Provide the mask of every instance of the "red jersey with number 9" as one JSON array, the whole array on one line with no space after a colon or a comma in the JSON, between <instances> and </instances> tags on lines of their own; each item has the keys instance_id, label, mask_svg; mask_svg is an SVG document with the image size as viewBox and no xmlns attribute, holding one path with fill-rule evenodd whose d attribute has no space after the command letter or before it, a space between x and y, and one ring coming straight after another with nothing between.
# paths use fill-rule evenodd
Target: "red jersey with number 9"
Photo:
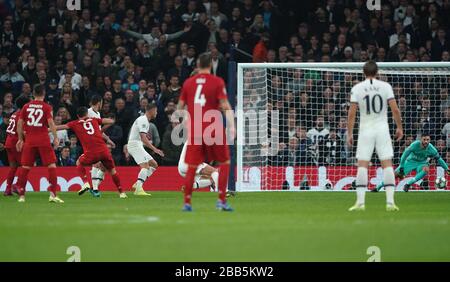
<instances>
[{"instance_id":1,"label":"red jersey with number 9","mask_svg":"<svg viewBox=\"0 0 450 282\"><path fill-rule=\"evenodd\" d=\"M104 140L100 127L102 123L101 119L93 118L84 118L67 123L66 125L75 133L83 147L84 154L88 153L109 152L108 148Z\"/></svg>"},{"instance_id":2,"label":"red jersey with number 9","mask_svg":"<svg viewBox=\"0 0 450 282\"><path fill-rule=\"evenodd\" d=\"M35 100L26 104L23 108L20 113L20 117L23 121L23 129L25 133L25 143L32 147L47 146L50 144L50 141L48 129L48 119L53 118L52 108L50 105L42 101Z\"/></svg>"},{"instance_id":3,"label":"red jersey with number 9","mask_svg":"<svg viewBox=\"0 0 450 282\"><path fill-rule=\"evenodd\" d=\"M211 123L216 122L212 117L216 117L216 115L207 112L211 110L216 110L216 113L221 116L219 105L221 99L227 99L227 94L225 84L222 78L209 74L198 74L191 77L184 82L179 100L184 101L187 106L188 113L191 120L190 123L190 136L200 137L203 132Z\"/></svg>"}]
</instances>

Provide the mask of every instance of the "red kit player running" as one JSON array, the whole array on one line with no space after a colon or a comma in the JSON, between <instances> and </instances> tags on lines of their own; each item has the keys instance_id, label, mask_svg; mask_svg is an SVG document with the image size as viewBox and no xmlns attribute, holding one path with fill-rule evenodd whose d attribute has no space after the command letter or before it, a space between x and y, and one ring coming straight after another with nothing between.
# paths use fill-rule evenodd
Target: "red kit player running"
<instances>
[{"instance_id":1,"label":"red kit player running","mask_svg":"<svg viewBox=\"0 0 450 282\"><path fill-rule=\"evenodd\" d=\"M226 203L226 191L229 174L230 159L228 146L221 112L225 113L230 140L234 138L235 132L233 111L228 101L224 81L218 77L210 74L211 66L211 56L205 53L200 55L197 61L198 73L185 81L183 85L177 109L181 110L187 107L189 124L189 137L185 160L188 167L185 179L184 202L183 211L192 211L191 201L193 184L196 172L197 166L206 160L219 162L219 178L218 182L219 198L216 205L219 210L228 211L234 210Z\"/></svg>"},{"instance_id":2,"label":"red kit player running","mask_svg":"<svg viewBox=\"0 0 450 282\"><path fill-rule=\"evenodd\" d=\"M48 104L44 102L45 94L45 90L43 86L37 84L34 88L33 95L35 99L24 106L21 111L17 126L18 140L16 145L17 151L22 152L21 163L22 167L19 169L17 185L19 189L19 202L25 202L25 189L28 174L32 166L34 166L36 154L39 154L43 165L48 167L49 181L50 185L48 189L50 192L49 202L60 203L65 202L56 196L57 185L56 166L56 156L52 147L48 133L49 128L54 138L53 144L56 148L59 144L59 138L57 137L56 128L53 119L52 107Z\"/></svg>"},{"instance_id":3,"label":"red kit player running","mask_svg":"<svg viewBox=\"0 0 450 282\"><path fill-rule=\"evenodd\" d=\"M12 114L6 131L7 135L5 144L5 148L7 153L10 169L8 173L7 180L7 185L3 196L12 196L14 192L19 193L18 189L13 188L13 183L16 172L21 163L21 152L17 152L16 145L18 141L17 126L18 120L20 116L20 111L24 105L31 101L27 96L19 96L15 102L17 109L17 111Z\"/></svg>"},{"instance_id":4,"label":"red kit player running","mask_svg":"<svg viewBox=\"0 0 450 282\"><path fill-rule=\"evenodd\" d=\"M120 198L127 198L127 196L122 190L119 176L116 170L113 158L103 138L100 126L114 123L113 119L101 119L88 117L88 109L85 107L80 107L77 111L78 120L72 121L64 125L57 126L57 130L69 129L73 131L80 141L83 148L83 153L77 161L77 169L81 178L83 179L84 187L88 183L85 166L91 166L96 163L101 162L108 172L111 174L113 181L118 189ZM100 197L100 194L98 190L90 189L91 194L95 197Z\"/></svg>"}]
</instances>

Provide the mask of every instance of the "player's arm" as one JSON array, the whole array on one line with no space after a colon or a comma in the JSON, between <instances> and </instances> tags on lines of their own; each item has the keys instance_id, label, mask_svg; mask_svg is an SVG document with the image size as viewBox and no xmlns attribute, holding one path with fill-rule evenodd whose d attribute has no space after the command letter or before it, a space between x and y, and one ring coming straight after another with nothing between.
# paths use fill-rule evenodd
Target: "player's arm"
<instances>
[{"instance_id":1,"label":"player's arm","mask_svg":"<svg viewBox=\"0 0 450 282\"><path fill-rule=\"evenodd\" d=\"M140 138L144 145L150 149L157 154L163 157L164 157L164 153L159 149L154 146L150 141L147 136L147 133L143 132L140 132Z\"/></svg>"},{"instance_id":2,"label":"player's arm","mask_svg":"<svg viewBox=\"0 0 450 282\"><path fill-rule=\"evenodd\" d=\"M101 120L101 124L107 126L107 125L111 125L114 124L114 120L109 118L104 118L102 119Z\"/></svg>"},{"instance_id":3,"label":"player's arm","mask_svg":"<svg viewBox=\"0 0 450 282\"><path fill-rule=\"evenodd\" d=\"M51 114L50 117L47 119L50 131L53 136L53 143L54 147L58 147L59 145L59 139L57 135L57 131L56 126L54 122L53 117Z\"/></svg>"},{"instance_id":4,"label":"player's arm","mask_svg":"<svg viewBox=\"0 0 450 282\"><path fill-rule=\"evenodd\" d=\"M413 151L413 144L415 143L412 144L406 148L401 157L400 162L400 167L403 167L406 161L409 156Z\"/></svg>"},{"instance_id":5,"label":"player's arm","mask_svg":"<svg viewBox=\"0 0 450 282\"><path fill-rule=\"evenodd\" d=\"M66 125L58 125L54 127L56 127L56 131L65 130L71 129L70 128L69 126L65 124ZM49 132L51 131L49 127Z\"/></svg>"},{"instance_id":6,"label":"player's arm","mask_svg":"<svg viewBox=\"0 0 450 282\"><path fill-rule=\"evenodd\" d=\"M395 135L396 141L400 141L403 137L403 131L401 114L400 110L398 107L396 100L393 98L392 98L388 100L389 105L393 115L393 118L396 124L396 133Z\"/></svg>"},{"instance_id":7,"label":"player's arm","mask_svg":"<svg viewBox=\"0 0 450 282\"><path fill-rule=\"evenodd\" d=\"M23 121L24 120L20 117L18 121L17 125L18 143L17 141L16 147L17 151L21 152L22 150L24 139Z\"/></svg>"},{"instance_id":8,"label":"player's arm","mask_svg":"<svg viewBox=\"0 0 450 282\"><path fill-rule=\"evenodd\" d=\"M226 99L220 99L219 102L219 106L221 110L224 114L226 119L227 128L229 131L229 136L230 140L234 140L235 136L235 128L234 117L234 113L228 99L224 98Z\"/></svg>"},{"instance_id":9,"label":"player's arm","mask_svg":"<svg viewBox=\"0 0 450 282\"><path fill-rule=\"evenodd\" d=\"M431 154L432 156L440 166L446 170L447 174L450 174L450 171L448 165L445 161L440 155L437 149L431 144L430 143L431 150Z\"/></svg>"},{"instance_id":10,"label":"player's arm","mask_svg":"<svg viewBox=\"0 0 450 282\"><path fill-rule=\"evenodd\" d=\"M357 108L358 110L358 104L355 102L351 102L348 112L347 131L347 142L349 146L352 146L353 142L353 134L354 126L356 118Z\"/></svg>"}]
</instances>

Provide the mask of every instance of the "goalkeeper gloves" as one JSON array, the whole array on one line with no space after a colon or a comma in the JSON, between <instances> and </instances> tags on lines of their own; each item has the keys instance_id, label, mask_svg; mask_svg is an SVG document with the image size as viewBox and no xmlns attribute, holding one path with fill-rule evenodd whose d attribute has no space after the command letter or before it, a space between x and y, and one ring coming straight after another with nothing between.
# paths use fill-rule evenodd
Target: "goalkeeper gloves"
<instances>
[{"instance_id":1,"label":"goalkeeper gloves","mask_svg":"<svg viewBox=\"0 0 450 282\"><path fill-rule=\"evenodd\" d=\"M397 177L401 179L403 179L405 176L404 169L401 167L400 167L398 172L396 174Z\"/></svg>"}]
</instances>

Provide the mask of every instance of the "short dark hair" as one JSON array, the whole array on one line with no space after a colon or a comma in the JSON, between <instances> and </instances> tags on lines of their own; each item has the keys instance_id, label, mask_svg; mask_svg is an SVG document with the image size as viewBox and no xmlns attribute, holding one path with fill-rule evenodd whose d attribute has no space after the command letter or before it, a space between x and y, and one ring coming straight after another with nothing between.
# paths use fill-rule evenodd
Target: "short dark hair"
<instances>
[{"instance_id":1,"label":"short dark hair","mask_svg":"<svg viewBox=\"0 0 450 282\"><path fill-rule=\"evenodd\" d=\"M26 96L22 95L18 97L15 101L16 107L19 109L23 108L23 106L29 102L30 102L30 99Z\"/></svg>"},{"instance_id":2,"label":"short dark hair","mask_svg":"<svg viewBox=\"0 0 450 282\"><path fill-rule=\"evenodd\" d=\"M148 111L149 111L157 107L155 103L150 103L146 106L145 110Z\"/></svg>"},{"instance_id":3,"label":"short dark hair","mask_svg":"<svg viewBox=\"0 0 450 282\"><path fill-rule=\"evenodd\" d=\"M77 116L81 118L81 117L85 117L87 115L88 111L89 110L85 107L79 107L77 110Z\"/></svg>"},{"instance_id":4,"label":"short dark hair","mask_svg":"<svg viewBox=\"0 0 450 282\"><path fill-rule=\"evenodd\" d=\"M95 95L91 97L90 103L91 105L95 105L101 102L102 101L102 97L99 96L99 95Z\"/></svg>"},{"instance_id":5,"label":"short dark hair","mask_svg":"<svg viewBox=\"0 0 450 282\"><path fill-rule=\"evenodd\" d=\"M364 65L363 69L365 76L375 76L378 72L378 67L375 61L371 60L368 60Z\"/></svg>"},{"instance_id":6,"label":"short dark hair","mask_svg":"<svg viewBox=\"0 0 450 282\"><path fill-rule=\"evenodd\" d=\"M211 55L208 53L202 53L198 58L198 67L203 69L207 69L207 68L211 67Z\"/></svg>"},{"instance_id":7,"label":"short dark hair","mask_svg":"<svg viewBox=\"0 0 450 282\"><path fill-rule=\"evenodd\" d=\"M36 97L41 97L45 95L45 89L43 85L38 84L34 86L33 91L34 93L32 94Z\"/></svg>"}]
</instances>

